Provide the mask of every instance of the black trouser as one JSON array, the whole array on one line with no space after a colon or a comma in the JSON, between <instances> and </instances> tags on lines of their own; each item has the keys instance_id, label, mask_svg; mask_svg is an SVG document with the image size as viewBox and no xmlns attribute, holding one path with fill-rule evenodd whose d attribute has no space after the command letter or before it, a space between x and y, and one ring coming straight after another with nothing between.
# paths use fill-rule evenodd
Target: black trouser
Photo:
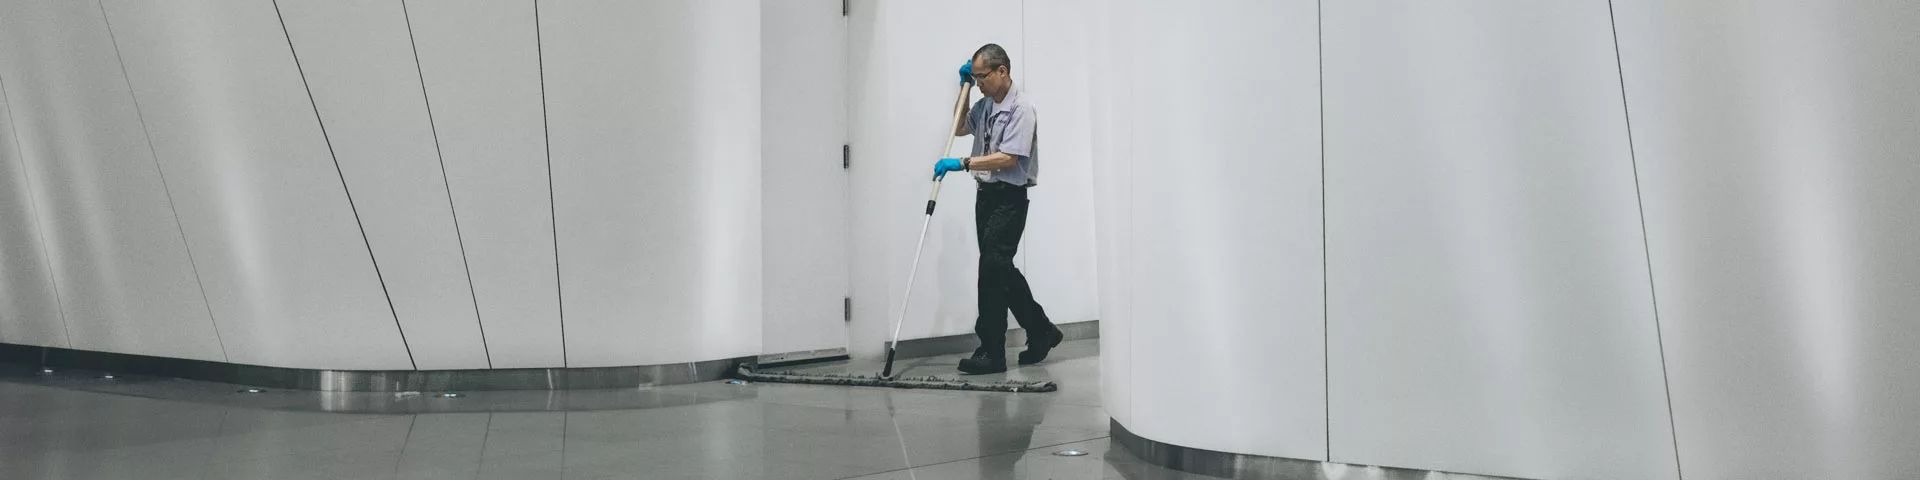
<instances>
[{"instance_id":1,"label":"black trouser","mask_svg":"<svg viewBox=\"0 0 1920 480\"><path fill-rule=\"evenodd\" d=\"M981 351L996 357L1004 356L1007 327L1007 315L1010 309L1020 325L1031 334L1056 329L1034 297L1024 276L1012 263L1025 226L1029 205L1026 188L999 182L981 183L976 202L976 230L980 251L978 288L979 294L976 333L982 343Z\"/></svg>"}]
</instances>

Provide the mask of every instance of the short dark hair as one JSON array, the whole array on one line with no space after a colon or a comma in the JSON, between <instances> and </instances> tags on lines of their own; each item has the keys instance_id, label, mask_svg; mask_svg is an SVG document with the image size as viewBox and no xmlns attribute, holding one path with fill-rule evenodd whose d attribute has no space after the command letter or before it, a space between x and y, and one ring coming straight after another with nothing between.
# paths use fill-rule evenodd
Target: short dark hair
<instances>
[{"instance_id":1,"label":"short dark hair","mask_svg":"<svg viewBox=\"0 0 1920 480\"><path fill-rule=\"evenodd\" d=\"M984 66L989 71L1001 67L1006 67L1010 74L1011 68L1010 60L1006 51L1000 46L996 44L990 43L979 48L974 54L974 58L982 60Z\"/></svg>"}]
</instances>

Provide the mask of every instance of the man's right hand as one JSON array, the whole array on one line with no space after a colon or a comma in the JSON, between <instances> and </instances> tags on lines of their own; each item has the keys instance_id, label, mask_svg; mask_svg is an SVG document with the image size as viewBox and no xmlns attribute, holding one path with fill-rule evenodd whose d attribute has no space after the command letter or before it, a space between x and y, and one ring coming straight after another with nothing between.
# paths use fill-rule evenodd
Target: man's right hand
<instances>
[{"instance_id":1,"label":"man's right hand","mask_svg":"<svg viewBox=\"0 0 1920 480\"><path fill-rule=\"evenodd\" d=\"M973 81L972 74L971 61L967 61L959 70L959 74L962 85L967 84Z\"/></svg>"}]
</instances>

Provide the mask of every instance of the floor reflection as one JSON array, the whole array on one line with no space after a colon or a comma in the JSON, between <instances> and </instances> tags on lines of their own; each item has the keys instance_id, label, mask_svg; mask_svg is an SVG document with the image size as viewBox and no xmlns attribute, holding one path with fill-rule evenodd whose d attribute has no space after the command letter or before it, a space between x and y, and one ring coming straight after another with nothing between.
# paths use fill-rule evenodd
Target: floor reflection
<instances>
[{"instance_id":1,"label":"floor reflection","mask_svg":"<svg viewBox=\"0 0 1920 480\"><path fill-rule=\"evenodd\" d=\"M419 394L276 391L243 394L244 386L122 375L107 381L98 372L66 371L44 374L37 366L0 365L0 479L138 478L159 479L459 478L464 479L615 478L916 478L1119 478L1127 461L1108 452L1107 414L1098 406L1097 346L1084 341L1063 345L1046 365L1018 368L1006 376L1060 381L1061 392L1016 394L759 384L732 385L721 382L627 390L467 392L455 399ZM958 356L919 360L924 369L953 364ZM1086 457L1054 457L1051 452L1071 448L1090 451ZM865 368L850 364L815 368Z\"/></svg>"}]
</instances>

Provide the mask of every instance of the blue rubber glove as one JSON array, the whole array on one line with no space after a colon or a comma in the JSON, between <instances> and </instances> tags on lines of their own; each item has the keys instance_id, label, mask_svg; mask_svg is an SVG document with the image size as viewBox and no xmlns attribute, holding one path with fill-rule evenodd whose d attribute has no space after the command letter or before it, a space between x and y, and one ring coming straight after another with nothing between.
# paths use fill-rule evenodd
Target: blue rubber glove
<instances>
[{"instance_id":1,"label":"blue rubber glove","mask_svg":"<svg viewBox=\"0 0 1920 480\"><path fill-rule=\"evenodd\" d=\"M972 74L971 61L967 61L959 70L959 76L963 85L973 81Z\"/></svg>"},{"instance_id":2,"label":"blue rubber glove","mask_svg":"<svg viewBox=\"0 0 1920 480\"><path fill-rule=\"evenodd\" d=\"M934 165L934 172L933 179L936 180L943 178L946 173L954 171L964 171L962 158L943 158Z\"/></svg>"}]
</instances>

